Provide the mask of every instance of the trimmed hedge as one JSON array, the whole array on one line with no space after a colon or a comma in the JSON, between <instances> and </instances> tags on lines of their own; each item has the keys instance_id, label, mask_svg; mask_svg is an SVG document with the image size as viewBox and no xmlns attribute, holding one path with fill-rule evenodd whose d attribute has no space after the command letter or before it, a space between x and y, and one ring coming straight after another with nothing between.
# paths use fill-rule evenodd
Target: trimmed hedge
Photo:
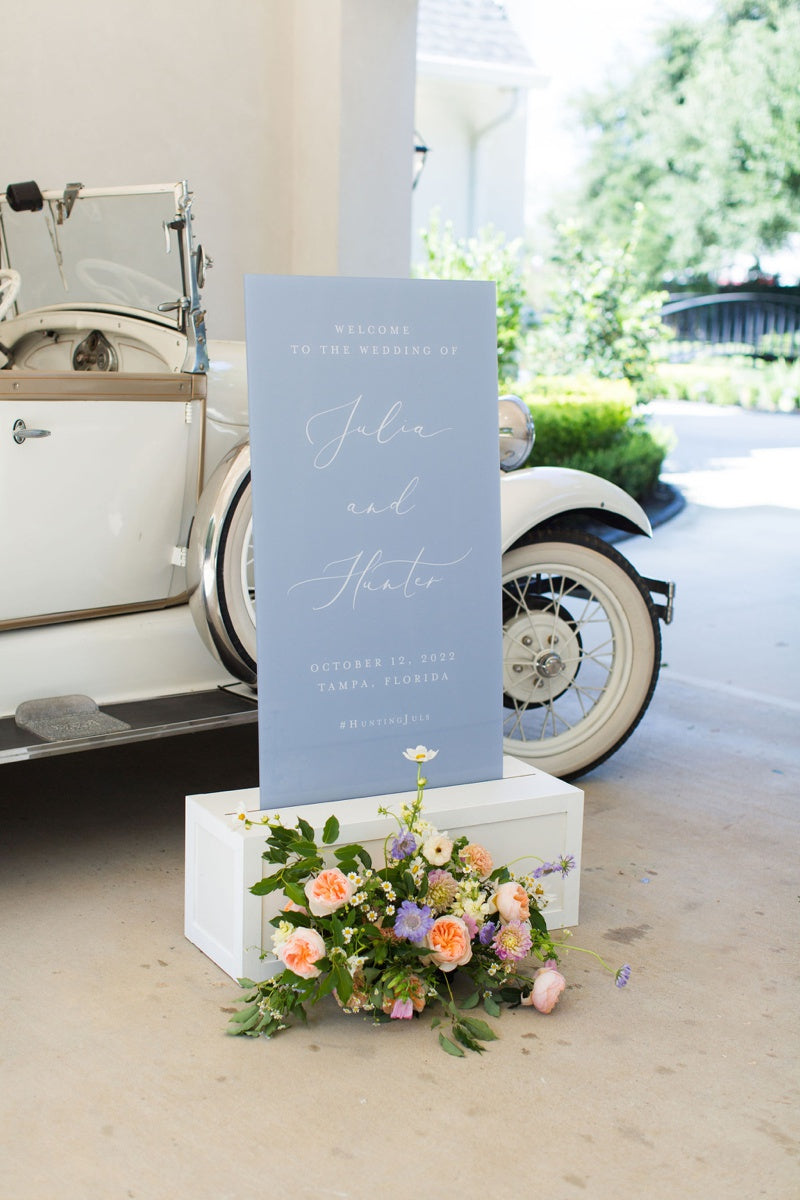
<instances>
[{"instance_id":1,"label":"trimmed hedge","mask_svg":"<svg viewBox=\"0 0 800 1200\"><path fill-rule=\"evenodd\" d=\"M742 358L725 359L719 357L685 363L661 363L651 386L653 395L669 399L700 401L722 405L733 405L773 412L795 412L800 410L800 360L793 362L778 361L772 362Z\"/></svg>"},{"instance_id":2,"label":"trimmed hedge","mask_svg":"<svg viewBox=\"0 0 800 1200\"><path fill-rule=\"evenodd\" d=\"M535 423L536 437L534 448L526 466L545 465L569 467L591 472L616 484L640 501L654 491L670 442L664 432L651 430L641 417L634 417L635 393L627 382L568 376L538 378L517 391L529 407Z\"/></svg>"}]
</instances>

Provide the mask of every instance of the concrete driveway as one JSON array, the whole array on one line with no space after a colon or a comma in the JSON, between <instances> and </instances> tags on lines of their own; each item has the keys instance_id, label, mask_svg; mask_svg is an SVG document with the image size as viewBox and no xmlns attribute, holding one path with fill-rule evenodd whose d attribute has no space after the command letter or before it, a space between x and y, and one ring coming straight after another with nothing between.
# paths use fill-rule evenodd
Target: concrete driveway
<instances>
[{"instance_id":1,"label":"concrete driveway","mask_svg":"<svg viewBox=\"0 0 800 1200\"><path fill-rule=\"evenodd\" d=\"M228 1039L223 1029L238 992L229 979L183 938L183 794L252 785L256 779L255 731L248 729L2 768L3 836L0 923L3 951L0 1197L4 1200L223 1200L437 1196L445 1200L646 1196L651 1200L795 1200L798 1195L798 781L800 777L797 613L800 585L800 418L683 406L657 415L682 435L668 466L690 503L649 542L639 537L620 546L643 572L678 580L676 620L664 633L664 668L652 707L636 734L616 756L582 780L586 798L581 921L573 940L634 969L624 992L575 950L565 960L569 991L549 1018L528 1009L503 1014L497 1040L483 1057L454 1061L439 1051L426 1019L373 1029L330 1008L272 1042Z\"/></svg>"}]
</instances>

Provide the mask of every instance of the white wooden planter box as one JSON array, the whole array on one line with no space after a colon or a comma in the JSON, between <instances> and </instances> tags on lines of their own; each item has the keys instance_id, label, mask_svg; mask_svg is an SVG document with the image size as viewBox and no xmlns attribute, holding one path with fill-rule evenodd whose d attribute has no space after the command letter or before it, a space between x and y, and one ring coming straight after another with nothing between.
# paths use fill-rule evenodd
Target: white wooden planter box
<instances>
[{"instance_id":1,"label":"white wooden planter box","mask_svg":"<svg viewBox=\"0 0 800 1200\"><path fill-rule=\"evenodd\" d=\"M281 966L272 958L261 959L262 947L270 948L272 928L269 922L284 901L279 892L262 898L251 895L249 888L274 868L262 860L267 830L257 824L248 830L234 815L243 801L252 821L260 821L258 788L186 797L185 936L234 979L264 980ZM502 780L425 790L425 816L437 829L454 837L463 834L488 848L497 865L513 862L520 873L533 869L540 860L552 860L564 854L573 854L577 867L566 877L551 875L543 880L550 900L545 913L549 929L577 925L584 794L579 789L507 756ZM414 798L416 790L401 794L298 806L282 810L283 821L292 826L301 815L320 833L329 815L336 814L340 824L339 845L357 841L366 847L377 866L382 864L384 838L396 829L396 823L377 814L379 804L399 814L400 805Z\"/></svg>"}]
</instances>

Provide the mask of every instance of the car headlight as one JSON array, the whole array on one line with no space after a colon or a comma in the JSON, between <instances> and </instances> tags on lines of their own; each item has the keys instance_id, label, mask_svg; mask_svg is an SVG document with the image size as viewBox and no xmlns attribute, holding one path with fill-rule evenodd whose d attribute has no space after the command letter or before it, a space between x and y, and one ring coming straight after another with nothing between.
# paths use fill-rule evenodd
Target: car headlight
<instances>
[{"instance_id":1,"label":"car headlight","mask_svg":"<svg viewBox=\"0 0 800 1200\"><path fill-rule=\"evenodd\" d=\"M519 397L510 394L499 397L499 428L500 466L503 471L511 471L521 466L528 458L534 445L535 433L533 418L527 406Z\"/></svg>"}]
</instances>

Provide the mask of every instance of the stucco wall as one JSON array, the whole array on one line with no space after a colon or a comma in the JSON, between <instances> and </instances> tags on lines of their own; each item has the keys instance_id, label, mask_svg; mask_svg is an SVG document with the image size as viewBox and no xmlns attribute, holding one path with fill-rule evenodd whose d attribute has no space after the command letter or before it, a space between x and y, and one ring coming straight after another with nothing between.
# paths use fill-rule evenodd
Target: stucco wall
<instances>
[{"instance_id":1,"label":"stucco wall","mask_svg":"<svg viewBox=\"0 0 800 1200\"><path fill-rule=\"evenodd\" d=\"M429 223L431 212L438 209L443 221L452 220L457 237L470 237L489 223L512 239L525 234L525 159L527 128L527 91L422 76L417 83L415 123L430 150L414 196L412 212L413 233L412 258L418 262L422 254L418 231Z\"/></svg>"},{"instance_id":2,"label":"stucco wall","mask_svg":"<svg viewBox=\"0 0 800 1200\"><path fill-rule=\"evenodd\" d=\"M214 261L205 294L212 337L243 337L242 277L244 272L407 275L409 260L416 0L377 4L369 0L193 0L191 6L163 0L40 0L6 7L3 19L3 68L0 74L0 100L5 119L1 185L33 177L45 188L76 181L95 186L187 178L196 194L196 229Z\"/></svg>"}]
</instances>

